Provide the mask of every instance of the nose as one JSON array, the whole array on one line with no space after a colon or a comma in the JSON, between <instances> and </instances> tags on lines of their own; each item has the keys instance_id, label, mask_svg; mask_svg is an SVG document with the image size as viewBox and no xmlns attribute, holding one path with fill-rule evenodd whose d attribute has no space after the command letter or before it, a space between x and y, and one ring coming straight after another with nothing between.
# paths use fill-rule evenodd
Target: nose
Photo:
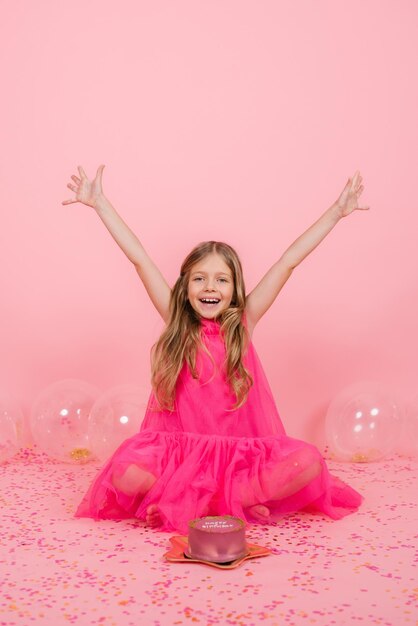
<instances>
[{"instance_id":1,"label":"nose","mask_svg":"<svg viewBox=\"0 0 418 626\"><path fill-rule=\"evenodd\" d=\"M215 289L214 284L212 279L208 279L208 281L206 287L206 291L215 291Z\"/></svg>"}]
</instances>

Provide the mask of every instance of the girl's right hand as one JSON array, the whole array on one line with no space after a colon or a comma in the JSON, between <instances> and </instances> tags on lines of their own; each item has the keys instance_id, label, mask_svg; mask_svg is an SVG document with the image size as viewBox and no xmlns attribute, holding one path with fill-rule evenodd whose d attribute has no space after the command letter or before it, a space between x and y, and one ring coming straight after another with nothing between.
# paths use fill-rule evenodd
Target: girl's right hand
<instances>
[{"instance_id":1,"label":"girl's right hand","mask_svg":"<svg viewBox=\"0 0 418 626\"><path fill-rule=\"evenodd\" d=\"M80 202L88 206L95 208L100 197L103 197L102 182L102 175L105 165L100 165L97 171L95 179L92 181L89 180L82 167L78 166L80 177L73 175L71 177L75 184L68 183L67 187L76 193L76 198L63 201L62 204L66 205L71 203Z\"/></svg>"}]
</instances>

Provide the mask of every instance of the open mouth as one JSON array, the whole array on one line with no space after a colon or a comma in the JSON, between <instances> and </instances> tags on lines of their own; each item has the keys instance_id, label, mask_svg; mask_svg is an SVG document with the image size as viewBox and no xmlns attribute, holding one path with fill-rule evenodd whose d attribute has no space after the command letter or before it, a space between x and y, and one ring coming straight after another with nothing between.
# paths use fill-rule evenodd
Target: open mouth
<instances>
[{"instance_id":1,"label":"open mouth","mask_svg":"<svg viewBox=\"0 0 418 626\"><path fill-rule=\"evenodd\" d=\"M203 298L199 299L203 304L210 305L217 305L220 301L220 299L214 298Z\"/></svg>"}]
</instances>

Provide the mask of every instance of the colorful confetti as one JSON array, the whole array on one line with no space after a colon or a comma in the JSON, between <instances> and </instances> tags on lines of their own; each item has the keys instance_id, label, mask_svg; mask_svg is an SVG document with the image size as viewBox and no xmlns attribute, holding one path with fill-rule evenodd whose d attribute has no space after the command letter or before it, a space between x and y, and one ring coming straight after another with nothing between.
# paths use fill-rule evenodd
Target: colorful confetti
<instances>
[{"instance_id":1,"label":"colorful confetti","mask_svg":"<svg viewBox=\"0 0 418 626\"><path fill-rule=\"evenodd\" d=\"M33 449L25 449L0 467L0 499L2 507L0 574L0 626L58 625L95 626L179 625L294 626L340 626L356 624L387 626L417 626L418 604L417 547L418 521L418 459L395 457L376 463L346 464L326 460L331 472L345 480L365 496L365 501L358 512L336 521L323 516L304 513L291 514L271 526L253 526L247 532L248 541L272 549L269 558L248 560L235 570L220 570L199 564L169 563L162 557L170 546L169 537L175 535L152 530L137 520L101 521L73 518L76 507L99 468L100 464L74 465L60 463Z\"/></svg>"}]
</instances>

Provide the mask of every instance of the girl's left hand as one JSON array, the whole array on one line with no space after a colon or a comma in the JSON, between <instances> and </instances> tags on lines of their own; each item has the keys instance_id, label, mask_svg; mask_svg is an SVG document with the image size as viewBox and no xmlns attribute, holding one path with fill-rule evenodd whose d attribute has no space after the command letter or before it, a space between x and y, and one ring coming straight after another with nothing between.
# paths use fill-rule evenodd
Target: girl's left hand
<instances>
[{"instance_id":1,"label":"girl's left hand","mask_svg":"<svg viewBox=\"0 0 418 626\"><path fill-rule=\"evenodd\" d=\"M353 178L349 178L347 183L338 199L335 203L336 208L340 217L344 217L356 210L367 210L371 207L367 206L362 207L358 206L358 198L365 187L361 184L362 178L358 170L356 171Z\"/></svg>"}]
</instances>

